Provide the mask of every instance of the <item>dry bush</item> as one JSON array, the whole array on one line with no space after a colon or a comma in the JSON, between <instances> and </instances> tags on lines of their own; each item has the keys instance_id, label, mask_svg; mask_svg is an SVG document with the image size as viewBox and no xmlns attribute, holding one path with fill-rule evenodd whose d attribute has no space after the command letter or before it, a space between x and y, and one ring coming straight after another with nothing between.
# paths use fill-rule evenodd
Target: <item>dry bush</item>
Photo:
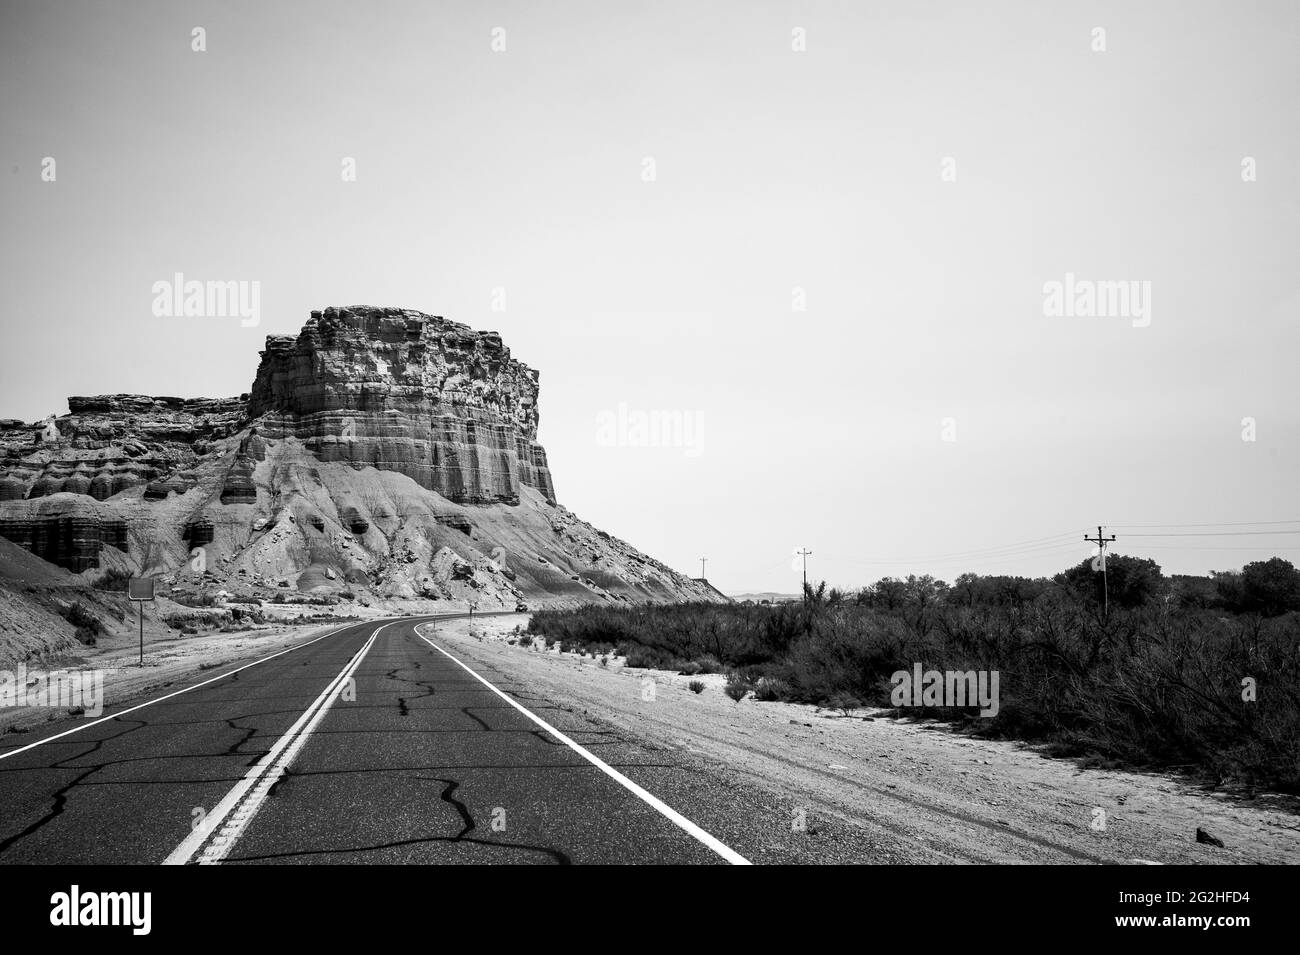
<instances>
[{"instance_id":1,"label":"dry bush","mask_svg":"<svg viewBox=\"0 0 1300 955\"><path fill-rule=\"evenodd\" d=\"M1006 587L990 588L987 602L971 587L953 591L954 599L935 599L932 592L909 604L907 583L900 583L898 602L891 608L880 598L773 607L705 604L538 612L530 619L529 632L565 640L566 647L594 649L614 641L631 666L677 669L688 674L727 670L727 694L739 702L752 688L758 700L789 700L831 706L852 698L856 705L889 705L890 675L920 662L925 669L1000 671L999 713L979 719L975 710L905 709L907 715L961 720L980 734L1051 743L1063 754L1099 757L1127 765L1190 769L1207 778L1300 792L1300 614L1236 615L1184 601L1115 608L1108 615L1073 589L1044 582L1006 599ZM1243 700L1245 678L1256 682L1256 699Z\"/></svg>"}]
</instances>

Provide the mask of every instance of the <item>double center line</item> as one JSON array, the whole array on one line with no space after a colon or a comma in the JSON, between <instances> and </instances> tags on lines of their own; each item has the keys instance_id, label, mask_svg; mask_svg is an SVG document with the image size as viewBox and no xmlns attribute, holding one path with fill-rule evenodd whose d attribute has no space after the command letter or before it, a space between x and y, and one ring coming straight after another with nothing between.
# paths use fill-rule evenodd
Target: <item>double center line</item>
<instances>
[{"instance_id":1,"label":"double center line","mask_svg":"<svg viewBox=\"0 0 1300 955\"><path fill-rule=\"evenodd\" d=\"M394 623L388 623L376 628L366 642L342 670L290 728L217 805L164 861L163 865L185 865L198 854L198 864L219 864L226 856L255 816L272 789L280 780L356 670L381 631Z\"/></svg>"},{"instance_id":2,"label":"double center line","mask_svg":"<svg viewBox=\"0 0 1300 955\"><path fill-rule=\"evenodd\" d=\"M403 621L392 621L376 628L364 644L297 720L164 861L164 865L218 864L226 857L252 821L276 784L282 779L293 761L343 690L382 631ZM692 837L732 864L749 865L748 860L622 774L506 694L464 663L425 636L417 625L415 632L425 643L471 675L514 708Z\"/></svg>"}]
</instances>

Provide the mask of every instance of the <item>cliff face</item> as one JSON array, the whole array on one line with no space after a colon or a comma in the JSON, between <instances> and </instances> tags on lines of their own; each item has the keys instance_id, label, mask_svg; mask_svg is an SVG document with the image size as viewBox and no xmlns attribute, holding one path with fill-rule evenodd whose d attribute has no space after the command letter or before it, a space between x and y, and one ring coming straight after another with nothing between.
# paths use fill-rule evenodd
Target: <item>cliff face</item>
<instances>
[{"instance_id":1,"label":"cliff face","mask_svg":"<svg viewBox=\"0 0 1300 955\"><path fill-rule=\"evenodd\" d=\"M597 601L714 600L718 594L584 522L557 504L544 451L537 442L538 373L512 357L499 336L410 310L353 306L315 311L298 336L269 337L250 393L234 399L187 399L121 395L69 399L70 414L34 424L0 419L0 534L41 558L91 580L106 571L157 576L164 588L219 588L236 599L266 600L292 590L365 602L402 601L421 612L448 605L512 609L517 605L562 606Z\"/></svg>"},{"instance_id":2,"label":"cliff face","mask_svg":"<svg viewBox=\"0 0 1300 955\"><path fill-rule=\"evenodd\" d=\"M10 419L0 421L0 501L31 499L66 492L88 496L101 501L132 488L145 487L147 497L161 499L171 490L182 490L191 485L182 473L211 447L213 441L234 434L246 415L246 397L220 400L126 395L68 398L70 415L29 425Z\"/></svg>"},{"instance_id":3,"label":"cliff face","mask_svg":"<svg viewBox=\"0 0 1300 955\"><path fill-rule=\"evenodd\" d=\"M550 504L556 500L544 450L536 441L538 373L512 357L496 332L484 332L415 311L355 306L314 312L298 337L269 337L249 399L248 416L261 419L260 432L270 438L296 437L322 461L338 461L401 473L458 504L519 503L520 485L535 487Z\"/></svg>"}]
</instances>

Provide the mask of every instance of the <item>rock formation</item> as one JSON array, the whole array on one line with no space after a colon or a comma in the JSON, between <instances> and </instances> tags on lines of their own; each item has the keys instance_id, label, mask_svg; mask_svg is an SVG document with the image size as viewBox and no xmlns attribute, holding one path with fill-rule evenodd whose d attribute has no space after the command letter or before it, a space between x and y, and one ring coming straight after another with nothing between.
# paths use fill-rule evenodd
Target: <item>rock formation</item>
<instances>
[{"instance_id":1,"label":"rock formation","mask_svg":"<svg viewBox=\"0 0 1300 955\"><path fill-rule=\"evenodd\" d=\"M296 437L322 461L341 461L404 473L421 485L459 504L518 503L521 484L536 488L553 504L555 497L544 451L536 441L538 373L512 357L496 332L482 332L416 311L357 307L316 311L298 336L269 337L250 395L248 415L262 420L261 432L270 438Z\"/></svg>"},{"instance_id":2,"label":"rock formation","mask_svg":"<svg viewBox=\"0 0 1300 955\"><path fill-rule=\"evenodd\" d=\"M29 499L65 492L89 496L102 501L131 488L146 486L148 497L163 498L169 490L183 490L194 485L182 471L208 451L213 441L234 434L246 416L247 397L222 400L113 395L68 398L70 415L29 425L8 418L0 422L0 501Z\"/></svg>"},{"instance_id":3,"label":"rock formation","mask_svg":"<svg viewBox=\"0 0 1300 955\"><path fill-rule=\"evenodd\" d=\"M104 546L111 546L123 552L127 551L127 526L123 520L105 515L93 507L79 506L78 502L59 497L53 497L42 501L32 510L24 514L0 518L0 535L53 564L78 572L99 566L99 555Z\"/></svg>"},{"instance_id":4,"label":"rock formation","mask_svg":"<svg viewBox=\"0 0 1300 955\"><path fill-rule=\"evenodd\" d=\"M217 587L248 599L265 599L288 588L361 600L438 602L506 608L613 601L718 599L717 593L581 521L558 504L544 450L537 441L539 373L512 357L499 336L412 310L350 306L314 312L298 336L269 336L251 390L238 398L215 400L119 395L69 399L69 415L32 424L0 419L0 534L48 562L89 577L107 571L160 576L165 587Z\"/></svg>"}]
</instances>

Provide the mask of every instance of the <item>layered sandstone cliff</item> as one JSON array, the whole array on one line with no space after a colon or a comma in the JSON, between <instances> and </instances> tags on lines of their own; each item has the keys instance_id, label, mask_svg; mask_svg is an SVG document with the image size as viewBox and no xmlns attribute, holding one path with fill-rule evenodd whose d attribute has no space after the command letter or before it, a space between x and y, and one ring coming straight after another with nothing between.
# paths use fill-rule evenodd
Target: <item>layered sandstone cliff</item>
<instances>
[{"instance_id":1,"label":"layered sandstone cliff","mask_svg":"<svg viewBox=\"0 0 1300 955\"><path fill-rule=\"evenodd\" d=\"M130 488L145 487L147 496L158 498L193 485L184 476L184 469L208 451L214 441L237 432L246 416L247 396L223 400L126 395L68 398L70 414L29 425L12 419L0 420L0 501L29 499L67 492L104 500Z\"/></svg>"},{"instance_id":2,"label":"layered sandstone cliff","mask_svg":"<svg viewBox=\"0 0 1300 955\"><path fill-rule=\"evenodd\" d=\"M108 572L157 576L164 587L225 593L230 599L280 600L287 589L342 600L418 602L420 611L447 603L492 608L569 605L594 601L717 599L718 594L584 522L557 504L545 453L537 440L538 373L512 357L499 336L408 309L353 307L315 311L298 336L269 337L250 393L231 399L187 399L121 395L69 399L70 414L32 424L0 419L0 534L44 560L89 578Z\"/></svg>"},{"instance_id":3,"label":"layered sandstone cliff","mask_svg":"<svg viewBox=\"0 0 1300 955\"><path fill-rule=\"evenodd\" d=\"M518 503L521 484L534 487L552 504L556 500L544 450L536 441L538 372L512 358L499 336L412 310L356 306L315 311L299 335L269 338L249 397L248 416L261 420L261 433L270 438L296 437L322 461L338 461L406 474L423 486L457 503Z\"/></svg>"}]
</instances>

